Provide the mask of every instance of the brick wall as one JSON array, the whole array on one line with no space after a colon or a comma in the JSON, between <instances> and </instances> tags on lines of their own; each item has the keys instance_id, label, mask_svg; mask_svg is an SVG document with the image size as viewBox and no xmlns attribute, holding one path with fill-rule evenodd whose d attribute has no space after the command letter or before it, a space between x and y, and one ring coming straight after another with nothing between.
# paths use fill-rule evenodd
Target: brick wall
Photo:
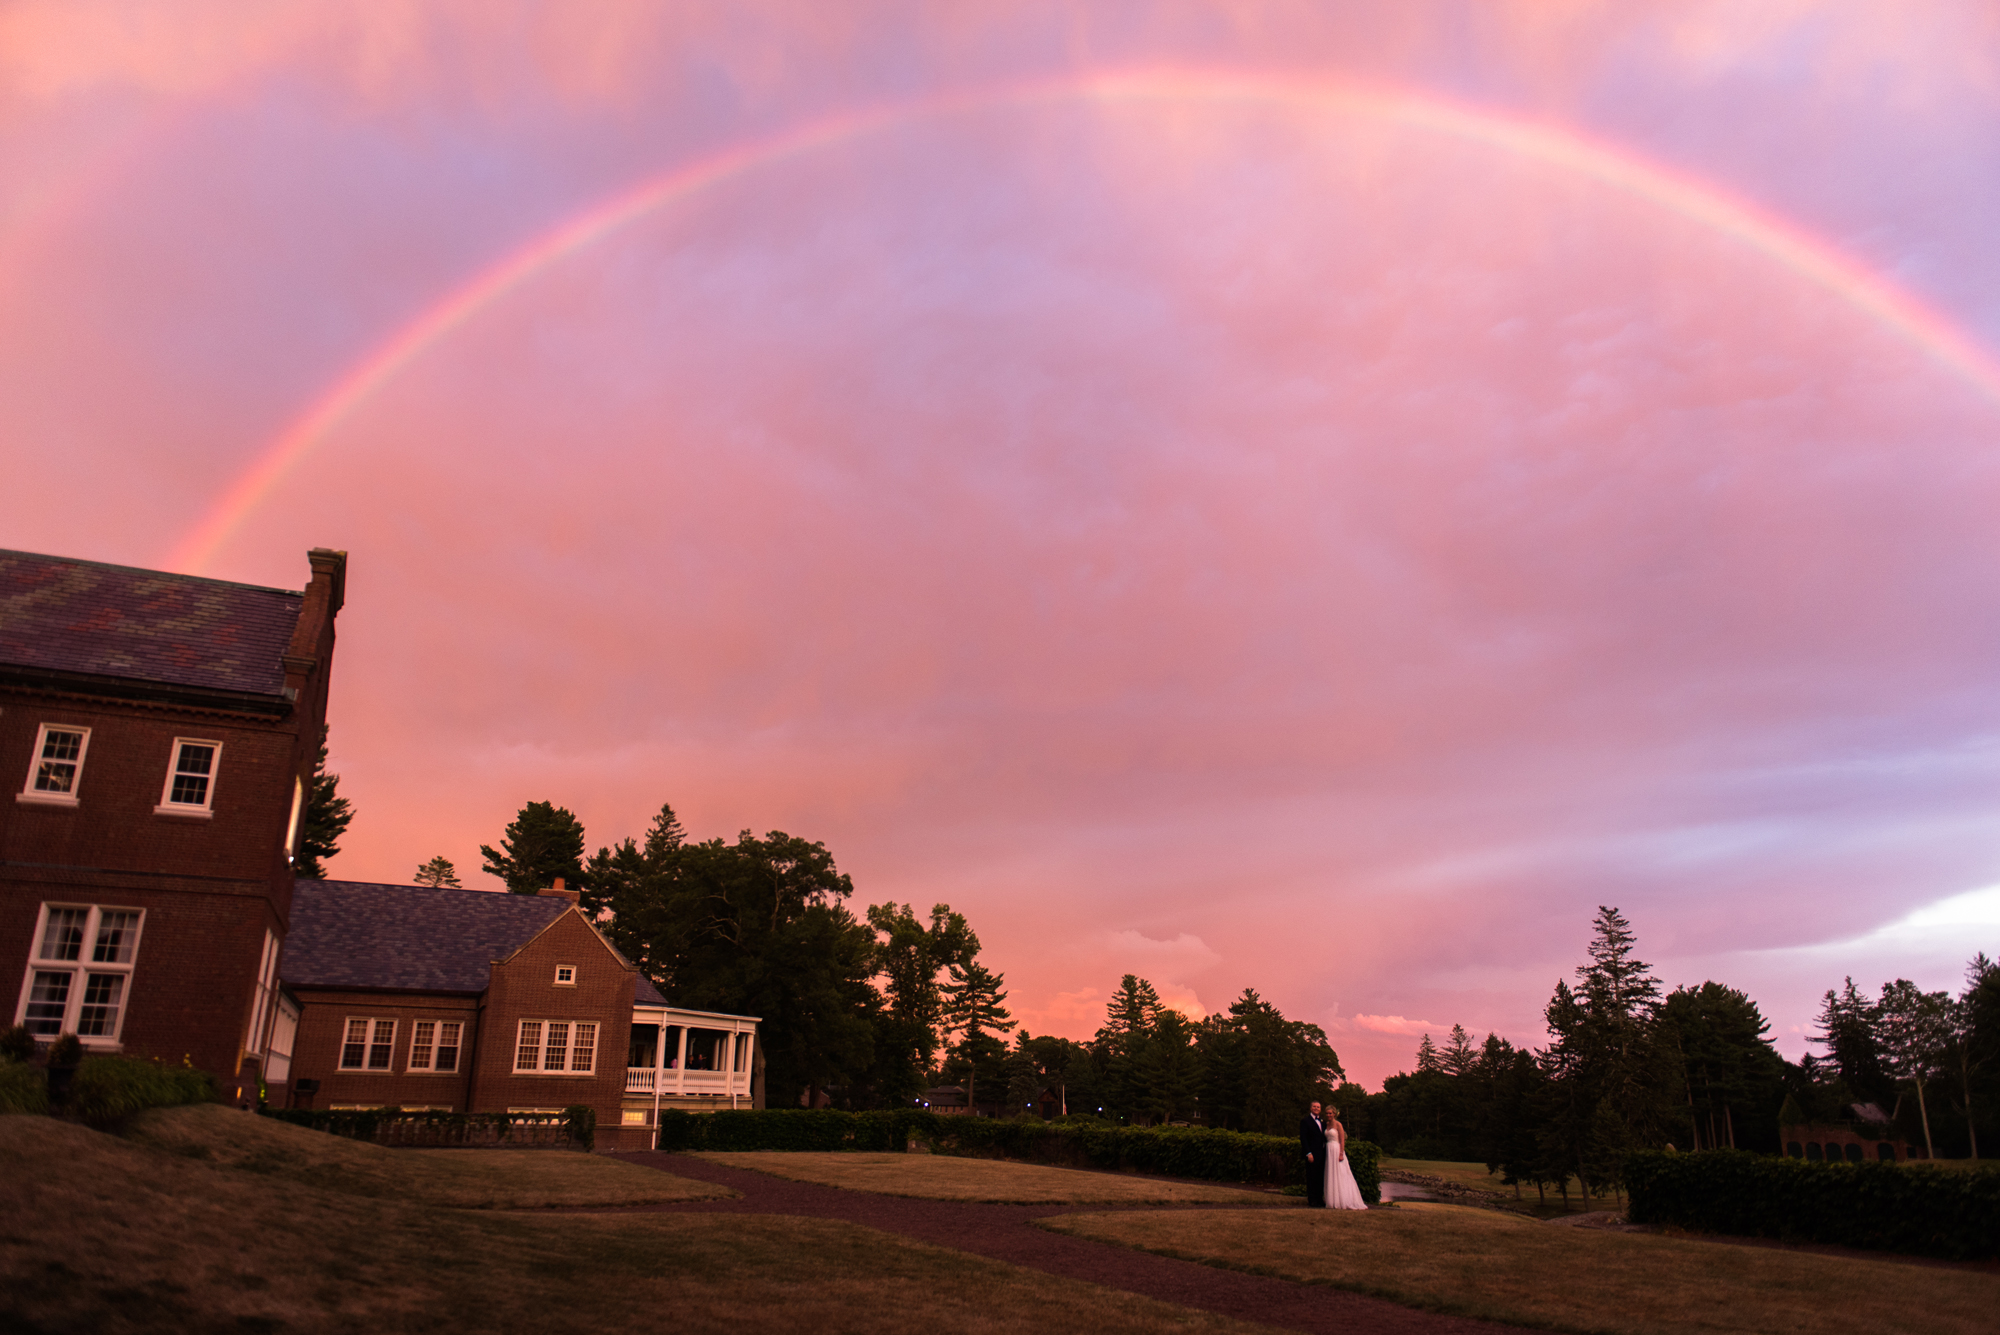
<instances>
[{"instance_id":1,"label":"brick wall","mask_svg":"<svg viewBox=\"0 0 2000 1335\"><path fill-rule=\"evenodd\" d=\"M601 1128L618 1126L625 1079L636 973L622 962L576 909L563 914L505 962L495 964L482 1018L485 1036L479 1047L471 1094L473 1111L501 1111L515 1107L563 1107L579 1103L595 1108ZM596 1024L595 1071L589 1075L515 1071L516 1043L522 1020ZM564 965L577 969L574 984L557 983L557 970Z\"/></svg>"},{"instance_id":2,"label":"brick wall","mask_svg":"<svg viewBox=\"0 0 2000 1335\"><path fill-rule=\"evenodd\" d=\"M443 1106L453 1111L468 1111L468 1088L475 1053L480 1045L478 998L313 989L294 989L303 1007L291 1071L292 1079L318 1079L321 1088L310 1099L310 1106L321 1110L340 1104ZM392 1019L396 1025L389 1071L340 1070L341 1051L348 1019ZM457 1072L447 1073L409 1070L413 1023L420 1020L457 1022L463 1024ZM304 1106L304 1101L289 1096L285 1106Z\"/></svg>"}]
</instances>

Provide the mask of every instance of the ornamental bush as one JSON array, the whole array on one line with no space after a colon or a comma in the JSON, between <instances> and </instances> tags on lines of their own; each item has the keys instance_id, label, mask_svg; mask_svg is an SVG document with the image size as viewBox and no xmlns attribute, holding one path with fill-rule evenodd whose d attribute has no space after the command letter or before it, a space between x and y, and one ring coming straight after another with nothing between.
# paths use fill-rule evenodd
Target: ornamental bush
<instances>
[{"instance_id":1,"label":"ornamental bush","mask_svg":"<svg viewBox=\"0 0 2000 1335\"><path fill-rule=\"evenodd\" d=\"M219 1097L216 1082L209 1073L186 1066L113 1055L85 1057L75 1071L65 1108L86 1124L98 1128L110 1127L143 1110L215 1101Z\"/></svg>"},{"instance_id":2,"label":"ornamental bush","mask_svg":"<svg viewBox=\"0 0 2000 1335\"><path fill-rule=\"evenodd\" d=\"M1730 1150L1691 1153L1647 1152L1630 1156L1624 1170L1631 1222L1671 1225L1698 1231L1826 1243L1963 1260L2000 1257L2000 1171L1957 1172L1893 1163L1817 1163Z\"/></svg>"},{"instance_id":3,"label":"ornamental bush","mask_svg":"<svg viewBox=\"0 0 2000 1335\"><path fill-rule=\"evenodd\" d=\"M1207 1128L1123 1127L1083 1118L1052 1121L975 1118L908 1109L853 1113L831 1109L723 1110L702 1115L667 1109L660 1116L658 1147L664 1151L901 1151L912 1141L924 1143L937 1153L1145 1173L1206 1180L1287 1184L1302 1180L1304 1164L1296 1139ZM1357 1183L1370 1204L1380 1200L1379 1149L1366 1141L1351 1140L1348 1149Z\"/></svg>"}]
</instances>

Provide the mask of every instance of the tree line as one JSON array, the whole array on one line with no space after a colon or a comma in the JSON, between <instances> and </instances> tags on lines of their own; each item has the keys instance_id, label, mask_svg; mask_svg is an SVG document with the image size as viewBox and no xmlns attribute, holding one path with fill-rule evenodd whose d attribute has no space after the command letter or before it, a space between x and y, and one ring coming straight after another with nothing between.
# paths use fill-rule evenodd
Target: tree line
<instances>
[{"instance_id":1,"label":"tree line","mask_svg":"<svg viewBox=\"0 0 2000 1335\"><path fill-rule=\"evenodd\" d=\"M1625 1155L1640 1148L1733 1148L1780 1154L1780 1125L1849 1125L1871 1136L1904 1138L1933 1157L1977 1157L1981 1128L1991 1133L2000 1097L2000 970L1982 952L1969 964L1963 993L1923 992L1906 979L1889 983L1871 1000L1852 984L1826 994L1814 1040L1830 1050L1790 1063L1768 1040L1769 1023L1746 993L1711 980L1664 993L1650 966L1635 958L1635 934L1616 908L1600 907L1576 987L1559 980L1544 1013L1550 1042L1542 1049L1519 1048L1491 1033L1479 1045L1457 1024L1442 1045L1422 1035L1413 1071L1390 1076L1376 1095L1346 1085L1333 1096L1351 1133L1376 1141L1398 1157L1486 1162L1510 1184L1566 1190L1574 1178L1587 1196L1616 1186Z\"/></svg>"},{"instance_id":2,"label":"tree line","mask_svg":"<svg viewBox=\"0 0 2000 1335\"><path fill-rule=\"evenodd\" d=\"M693 841L664 804L645 835L586 853L586 832L574 813L547 801L525 804L496 845L481 845L483 868L515 893L532 894L561 878L617 946L677 1007L758 1014L769 1105L807 1103L861 1109L911 1105L941 1083L959 1086L971 1107L996 1115L1090 1116L1132 1125L1189 1122L1287 1134L1308 1101L1329 1098L1342 1068L1320 1027L1288 1019L1248 988L1227 1012L1197 1022L1163 1003L1151 983L1128 974L1108 1004L1105 1023L1089 1043L1027 1033L1008 1011L1004 977L982 962L979 937L963 914L937 903L925 915L909 904L876 904L858 916L848 905L854 888L823 844L781 832ZM458 886L457 869L441 855L417 868L418 884Z\"/></svg>"},{"instance_id":3,"label":"tree line","mask_svg":"<svg viewBox=\"0 0 2000 1335\"><path fill-rule=\"evenodd\" d=\"M1126 974L1090 1042L1027 1034L1007 1011L1004 978L984 965L973 927L949 906L874 905L858 918L848 906L854 887L823 845L780 832L692 843L665 805L642 841L629 839L586 856L583 824L553 802L529 802L481 857L514 893L533 893L562 876L620 949L679 1007L760 1014L768 1099L775 1107L802 1100L859 1109L907 1104L941 1081L963 1087L973 1106L999 1114L1087 1115L1135 1125L1186 1122L1284 1134L1313 1098L1336 1104L1350 1131L1404 1158L1484 1161L1510 1184L1598 1191L1615 1186L1625 1154L1640 1147L1729 1148L1781 1153L1780 1125L1848 1124L1870 1136L1902 1138L1932 1157L1979 1157L1981 1134L1993 1145L2000 1099L2000 966L1978 953L1957 996L1894 979L1870 997L1850 979L1825 994L1813 1040L1828 1050L1791 1063L1775 1050L1758 1005L1743 991L1712 981L1664 992L1619 910L1601 905L1575 986L1559 980L1545 1009L1548 1045L1522 1048L1491 1033L1480 1044L1456 1024L1442 1045L1423 1034L1413 1070L1389 1077L1378 1094L1349 1083L1321 1028L1285 1017L1250 988L1224 1012L1197 1021L1163 1004L1150 982ZM324 767L322 745L300 874L318 873L352 815ZM416 870L419 884L459 886L455 867L440 855Z\"/></svg>"}]
</instances>

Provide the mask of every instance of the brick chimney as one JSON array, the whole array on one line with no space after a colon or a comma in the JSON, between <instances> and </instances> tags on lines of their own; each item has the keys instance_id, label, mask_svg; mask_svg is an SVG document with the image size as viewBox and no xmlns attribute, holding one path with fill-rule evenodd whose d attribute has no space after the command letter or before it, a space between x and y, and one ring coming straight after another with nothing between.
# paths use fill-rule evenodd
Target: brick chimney
<instances>
[{"instance_id":1,"label":"brick chimney","mask_svg":"<svg viewBox=\"0 0 2000 1335\"><path fill-rule=\"evenodd\" d=\"M566 888L564 878L556 876L551 887L541 889L537 891L538 896L560 898L575 904L580 902L580 891Z\"/></svg>"}]
</instances>

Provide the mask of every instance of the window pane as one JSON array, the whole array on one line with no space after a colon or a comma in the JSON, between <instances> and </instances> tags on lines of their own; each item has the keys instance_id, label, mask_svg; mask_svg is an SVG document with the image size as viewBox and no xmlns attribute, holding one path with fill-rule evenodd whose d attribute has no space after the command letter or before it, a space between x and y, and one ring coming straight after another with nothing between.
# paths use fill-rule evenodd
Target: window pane
<instances>
[{"instance_id":1,"label":"window pane","mask_svg":"<svg viewBox=\"0 0 2000 1335\"><path fill-rule=\"evenodd\" d=\"M564 1022L549 1022L547 1029L547 1040L544 1053L544 1070L562 1071L567 1063L567 1038L569 1026Z\"/></svg>"},{"instance_id":2,"label":"window pane","mask_svg":"<svg viewBox=\"0 0 2000 1335\"><path fill-rule=\"evenodd\" d=\"M375 1070L385 1070L390 1069L394 1030L394 1021L377 1020L374 1024L374 1035L369 1049L368 1068Z\"/></svg>"},{"instance_id":3,"label":"window pane","mask_svg":"<svg viewBox=\"0 0 2000 1335\"><path fill-rule=\"evenodd\" d=\"M455 1071L459 1047L459 1038L462 1025L458 1022L443 1022L439 1024L435 1069L441 1071Z\"/></svg>"},{"instance_id":4,"label":"window pane","mask_svg":"<svg viewBox=\"0 0 2000 1335\"><path fill-rule=\"evenodd\" d=\"M60 1033L65 1015L73 975L67 972L36 971L24 1017L25 1026L33 1035L52 1037Z\"/></svg>"},{"instance_id":5,"label":"window pane","mask_svg":"<svg viewBox=\"0 0 2000 1335\"><path fill-rule=\"evenodd\" d=\"M205 805L209 781L206 777L177 774L174 778L169 798L170 802L178 804Z\"/></svg>"},{"instance_id":6,"label":"window pane","mask_svg":"<svg viewBox=\"0 0 2000 1335\"><path fill-rule=\"evenodd\" d=\"M214 748L206 745L183 744L180 749L176 770L177 774L189 776L208 776L211 772L213 754Z\"/></svg>"},{"instance_id":7,"label":"window pane","mask_svg":"<svg viewBox=\"0 0 2000 1335\"><path fill-rule=\"evenodd\" d=\"M49 908L39 959L77 961L80 957L88 910L80 908Z\"/></svg>"},{"instance_id":8,"label":"window pane","mask_svg":"<svg viewBox=\"0 0 2000 1335\"><path fill-rule=\"evenodd\" d=\"M139 914L135 912L106 911L101 914L99 927L92 957L94 963L130 963L133 959L136 942Z\"/></svg>"},{"instance_id":9,"label":"window pane","mask_svg":"<svg viewBox=\"0 0 2000 1335\"><path fill-rule=\"evenodd\" d=\"M116 1034L118 1013L125 979L123 974L92 974L87 975L86 987L76 1030L79 1036L112 1037Z\"/></svg>"},{"instance_id":10,"label":"window pane","mask_svg":"<svg viewBox=\"0 0 2000 1335\"><path fill-rule=\"evenodd\" d=\"M575 1027L574 1041L572 1045L570 1069L577 1071L592 1071L594 1066L595 1023L578 1023Z\"/></svg>"},{"instance_id":11,"label":"window pane","mask_svg":"<svg viewBox=\"0 0 2000 1335\"><path fill-rule=\"evenodd\" d=\"M542 1024L536 1021L522 1021L516 1059L516 1070L538 1070Z\"/></svg>"},{"instance_id":12,"label":"window pane","mask_svg":"<svg viewBox=\"0 0 2000 1335\"><path fill-rule=\"evenodd\" d=\"M347 1026L340 1065L344 1068L359 1068L363 1065L367 1035L367 1022L363 1020L349 1020Z\"/></svg>"},{"instance_id":13,"label":"window pane","mask_svg":"<svg viewBox=\"0 0 2000 1335\"><path fill-rule=\"evenodd\" d=\"M50 729L46 732L34 786L37 791L66 794L73 790L83 741L83 732Z\"/></svg>"},{"instance_id":14,"label":"window pane","mask_svg":"<svg viewBox=\"0 0 2000 1335\"><path fill-rule=\"evenodd\" d=\"M414 1070L425 1070L431 1068L432 1042L435 1027L434 1022L426 1021L414 1022L410 1056L408 1066Z\"/></svg>"}]
</instances>

